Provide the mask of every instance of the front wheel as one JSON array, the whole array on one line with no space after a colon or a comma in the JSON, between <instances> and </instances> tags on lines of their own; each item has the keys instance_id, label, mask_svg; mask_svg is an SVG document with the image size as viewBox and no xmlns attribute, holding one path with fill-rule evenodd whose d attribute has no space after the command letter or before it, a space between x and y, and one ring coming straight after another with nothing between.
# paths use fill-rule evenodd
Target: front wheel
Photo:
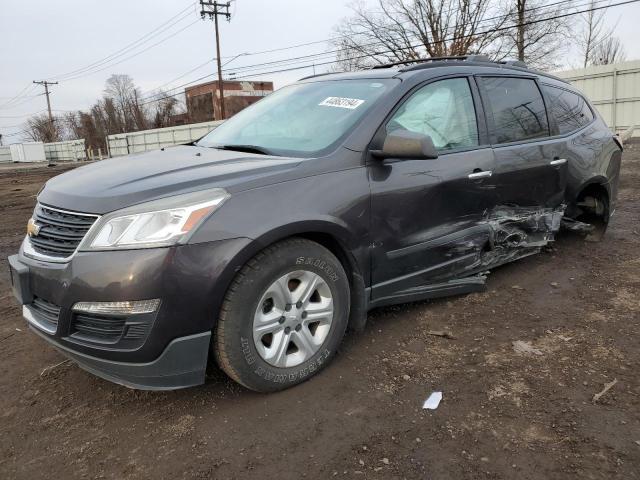
<instances>
[{"instance_id":1,"label":"front wheel","mask_svg":"<svg viewBox=\"0 0 640 480\"><path fill-rule=\"evenodd\" d=\"M334 355L344 335L349 315L349 285L347 276L340 262L329 250L314 242L304 239L289 239L266 248L247 263L237 275L226 295L216 329L213 347L218 365L234 380L250 389L264 392L284 389L306 380L322 369Z\"/></svg>"}]
</instances>

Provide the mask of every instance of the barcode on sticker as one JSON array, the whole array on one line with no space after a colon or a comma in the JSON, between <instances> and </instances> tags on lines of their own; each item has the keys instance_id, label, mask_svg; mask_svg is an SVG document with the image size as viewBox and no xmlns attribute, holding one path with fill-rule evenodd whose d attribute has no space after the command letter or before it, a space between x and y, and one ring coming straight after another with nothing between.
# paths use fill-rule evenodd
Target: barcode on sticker
<instances>
[{"instance_id":1,"label":"barcode on sticker","mask_svg":"<svg viewBox=\"0 0 640 480\"><path fill-rule=\"evenodd\" d=\"M340 108L355 109L366 101L360 99L349 98L341 97L328 97L320 103L319 102L319 106L339 107Z\"/></svg>"}]
</instances>

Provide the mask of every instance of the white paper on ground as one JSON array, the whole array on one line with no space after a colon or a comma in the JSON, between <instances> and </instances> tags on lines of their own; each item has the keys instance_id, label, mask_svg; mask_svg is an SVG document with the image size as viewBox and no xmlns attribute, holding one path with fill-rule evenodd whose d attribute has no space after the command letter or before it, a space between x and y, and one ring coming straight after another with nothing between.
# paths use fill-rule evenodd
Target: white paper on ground
<instances>
[{"instance_id":1,"label":"white paper on ground","mask_svg":"<svg viewBox=\"0 0 640 480\"><path fill-rule=\"evenodd\" d=\"M431 409L436 410L439 405L439 404L442 399L442 392L438 391L439 392L433 392L425 401L423 405L423 409Z\"/></svg>"}]
</instances>

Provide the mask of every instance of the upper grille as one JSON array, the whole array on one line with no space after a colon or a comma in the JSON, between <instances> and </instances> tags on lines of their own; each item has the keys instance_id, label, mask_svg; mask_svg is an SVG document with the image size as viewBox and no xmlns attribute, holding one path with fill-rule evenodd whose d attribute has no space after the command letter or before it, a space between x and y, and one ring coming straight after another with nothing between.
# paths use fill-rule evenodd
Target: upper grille
<instances>
[{"instance_id":1,"label":"upper grille","mask_svg":"<svg viewBox=\"0 0 640 480\"><path fill-rule=\"evenodd\" d=\"M98 216L58 210L38 204L35 209L33 219L40 228L38 234L28 238L35 252L52 257L65 258L73 254L84 237L96 220Z\"/></svg>"}]
</instances>

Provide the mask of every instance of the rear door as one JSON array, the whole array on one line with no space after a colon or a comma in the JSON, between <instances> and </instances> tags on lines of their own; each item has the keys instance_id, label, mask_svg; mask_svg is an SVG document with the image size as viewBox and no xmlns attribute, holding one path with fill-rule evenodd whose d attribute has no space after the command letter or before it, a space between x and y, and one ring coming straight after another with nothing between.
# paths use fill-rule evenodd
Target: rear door
<instances>
[{"instance_id":1,"label":"rear door","mask_svg":"<svg viewBox=\"0 0 640 480\"><path fill-rule=\"evenodd\" d=\"M548 102L550 115L555 121L555 133L562 138L564 146L562 157L567 159L568 170L567 185L565 197L569 202L573 202L584 187L586 183L596 178L600 181L609 182L610 190L610 199L614 202L616 194L617 178L619 170L619 150L613 141L610 131L606 128L598 128L595 115L588 103L582 96L575 92L557 85L551 85L542 83L541 88Z\"/></svg>"},{"instance_id":2,"label":"rear door","mask_svg":"<svg viewBox=\"0 0 640 480\"><path fill-rule=\"evenodd\" d=\"M494 150L496 163L493 173L495 203L498 209L505 206L516 207L520 212L527 211L535 212L541 209L556 209L562 206L567 179L567 160L564 156L564 139L551 137L551 128L543 95L535 77L506 76L476 76L478 81L485 109L490 140Z\"/></svg>"},{"instance_id":3,"label":"rear door","mask_svg":"<svg viewBox=\"0 0 640 480\"><path fill-rule=\"evenodd\" d=\"M479 97L472 77L463 76L434 80L415 88L394 111L379 133L383 137L388 132L398 128L429 135L439 153L439 158L430 160L418 159L369 159L368 166L372 198L371 236L373 241L372 256L372 299L377 301L391 296L408 295L425 285L435 284L462 274L477 261L482 244L477 242L478 238L486 239L486 235L478 231L478 224L492 205L493 189L491 171L494 165L493 152L487 141Z\"/></svg>"}]
</instances>

